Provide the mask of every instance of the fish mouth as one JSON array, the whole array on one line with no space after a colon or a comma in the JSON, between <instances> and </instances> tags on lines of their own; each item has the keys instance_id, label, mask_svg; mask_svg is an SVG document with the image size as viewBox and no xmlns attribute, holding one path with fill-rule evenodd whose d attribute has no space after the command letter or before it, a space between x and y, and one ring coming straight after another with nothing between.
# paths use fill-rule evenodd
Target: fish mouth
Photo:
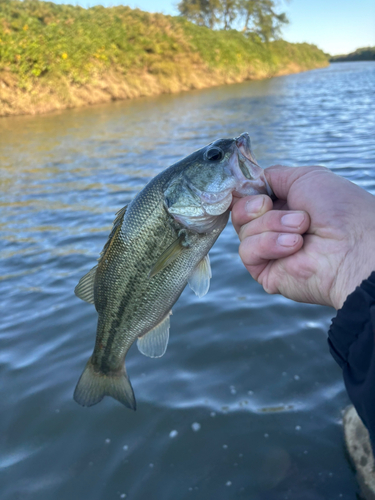
<instances>
[{"instance_id":1,"label":"fish mouth","mask_svg":"<svg viewBox=\"0 0 375 500\"><path fill-rule=\"evenodd\" d=\"M245 132L246 133L243 133L238 137L234 139L237 148L241 154L243 156L248 159L251 163L253 165L259 168L260 168L252 153L251 148L251 142L249 134Z\"/></svg>"},{"instance_id":2,"label":"fish mouth","mask_svg":"<svg viewBox=\"0 0 375 500\"><path fill-rule=\"evenodd\" d=\"M255 159L251 150L251 145L249 133L244 133L234 139L234 146L232 155L229 161L229 168L231 175L233 175L236 181L236 186L232 193L235 197L241 197L258 194L266 194L271 197L274 196L271 188L265 176L264 172Z\"/></svg>"},{"instance_id":3,"label":"fish mouth","mask_svg":"<svg viewBox=\"0 0 375 500\"><path fill-rule=\"evenodd\" d=\"M258 164L252 153L250 138L248 133L244 133L233 140L232 150L226 170L228 177L225 188L218 192L208 191L201 191L189 182L189 188L201 201L201 206L205 213L211 216L215 216L220 215L230 208L233 197L244 197L249 195L266 194L273 197L273 192L268 183L263 170Z\"/></svg>"},{"instance_id":4,"label":"fish mouth","mask_svg":"<svg viewBox=\"0 0 375 500\"><path fill-rule=\"evenodd\" d=\"M195 186L193 181L184 176L179 181L186 192L187 201L180 203L167 204L166 208L173 217L182 224L198 232L206 232L215 228L215 218L227 212L230 208L234 197L243 197L251 195L266 194L273 197L273 193L265 177L263 169L259 166L251 151L250 137L247 133L243 133L239 137L235 138L230 146L229 153L224 167L222 182L219 187L217 183L207 186L207 191L202 190Z\"/></svg>"}]
</instances>

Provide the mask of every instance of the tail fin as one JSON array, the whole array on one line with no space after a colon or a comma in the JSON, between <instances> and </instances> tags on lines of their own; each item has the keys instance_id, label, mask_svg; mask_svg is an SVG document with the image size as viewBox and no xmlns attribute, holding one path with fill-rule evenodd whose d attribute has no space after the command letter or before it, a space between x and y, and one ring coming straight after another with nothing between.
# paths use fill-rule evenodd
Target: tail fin
<instances>
[{"instance_id":1,"label":"tail fin","mask_svg":"<svg viewBox=\"0 0 375 500\"><path fill-rule=\"evenodd\" d=\"M130 382L125 371L125 366L121 371L108 374L95 371L90 358L79 380L74 393L74 400L79 404L83 406L91 406L98 403L107 395L112 397L131 409L136 411L136 403L134 393Z\"/></svg>"}]
</instances>

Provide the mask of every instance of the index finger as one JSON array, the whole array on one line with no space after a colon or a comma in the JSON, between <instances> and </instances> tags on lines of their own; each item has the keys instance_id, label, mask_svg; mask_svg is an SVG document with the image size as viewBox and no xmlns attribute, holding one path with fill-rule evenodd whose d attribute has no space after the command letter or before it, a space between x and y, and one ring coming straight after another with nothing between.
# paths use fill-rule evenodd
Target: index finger
<instances>
[{"instance_id":1,"label":"index finger","mask_svg":"<svg viewBox=\"0 0 375 500\"><path fill-rule=\"evenodd\" d=\"M235 229L237 233L239 233L241 226L259 217L273 208L273 203L270 197L266 195L252 195L239 199L234 205L232 209L232 222Z\"/></svg>"}]
</instances>

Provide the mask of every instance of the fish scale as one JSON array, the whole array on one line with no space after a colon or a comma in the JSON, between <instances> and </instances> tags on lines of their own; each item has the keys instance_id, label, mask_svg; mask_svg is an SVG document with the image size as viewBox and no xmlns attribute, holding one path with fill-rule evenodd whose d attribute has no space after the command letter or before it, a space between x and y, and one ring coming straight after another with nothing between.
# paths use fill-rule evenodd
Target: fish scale
<instances>
[{"instance_id":1,"label":"fish scale","mask_svg":"<svg viewBox=\"0 0 375 500\"><path fill-rule=\"evenodd\" d=\"M250 140L246 133L239 138L220 140L201 149L162 172L148 183L129 205L119 212L96 268L82 278L76 288L76 294L84 300L94 303L99 317L94 351L77 385L74 396L76 401L85 406L96 404L106 395L113 397L132 409L136 407L134 394L124 366L125 356L136 339L141 352L152 357L159 357L165 352L169 334L169 316L172 308L188 282L199 297L207 292L211 275L208 253L227 223L229 215L228 204L231 200L231 193L240 185L247 184L247 194L255 194L250 179L257 183L256 192L260 192L259 185L263 172L253 160L250 149ZM243 159L239 169L239 156L246 152L249 171L247 179L243 174ZM166 195L173 192L171 199L167 203ZM267 192L267 185L263 181L263 192ZM207 157L207 151L211 153L212 160ZM173 186L178 186L178 190L173 191ZM206 210L211 200L215 201Z\"/></svg>"}]
</instances>

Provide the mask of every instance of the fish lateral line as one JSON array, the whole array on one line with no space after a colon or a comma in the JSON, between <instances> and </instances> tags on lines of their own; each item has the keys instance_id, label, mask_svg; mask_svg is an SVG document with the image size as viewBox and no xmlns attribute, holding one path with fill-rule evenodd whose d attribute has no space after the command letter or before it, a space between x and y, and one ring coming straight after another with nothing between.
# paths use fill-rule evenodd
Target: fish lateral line
<instances>
[{"instance_id":1,"label":"fish lateral line","mask_svg":"<svg viewBox=\"0 0 375 500\"><path fill-rule=\"evenodd\" d=\"M79 380L74 395L76 402L83 406L91 406L98 403L106 396L110 396L129 408L136 410L135 396L123 362L132 344L136 341L140 352L148 357L157 358L163 355L167 348L170 327L169 314L187 284L199 298L208 292L212 275L208 253L228 222L233 193L239 196L244 196L271 192L261 168L257 165L251 152L250 137L245 133L235 139L219 139L177 162L155 176L135 197L128 205L117 212L108 238L100 255L97 265L80 280L75 290L77 296L86 302L93 303L99 316L94 351Z\"/></svg>"}]
</instances>

